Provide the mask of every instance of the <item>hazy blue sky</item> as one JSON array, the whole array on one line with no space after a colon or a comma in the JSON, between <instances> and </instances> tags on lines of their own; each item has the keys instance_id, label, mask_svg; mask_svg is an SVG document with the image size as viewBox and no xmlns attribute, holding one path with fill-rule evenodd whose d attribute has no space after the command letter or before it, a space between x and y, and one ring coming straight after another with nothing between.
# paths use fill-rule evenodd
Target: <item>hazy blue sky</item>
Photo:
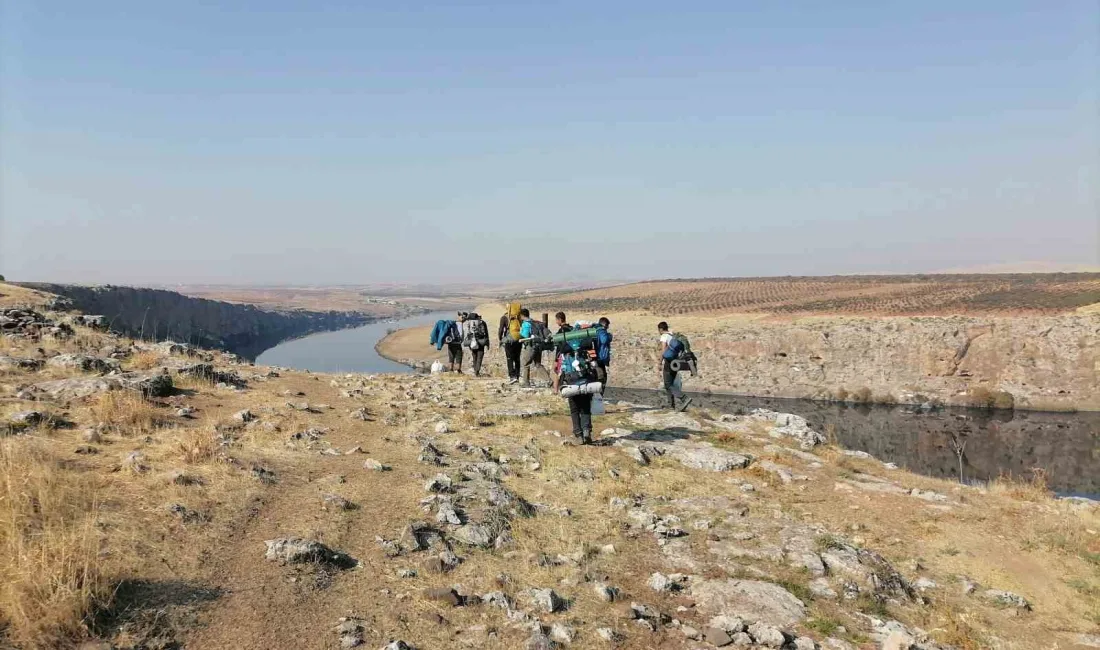
<instances>
[{"instance_id":1,"label":"hazy blue sky","mask_svg":"<svg viewBox=\"0 0 1100 650\"><path fill-rule=\"evenodd\" d=\"M639 1L152 2L0 0L0 272L18 279L130 283L213 282L313 283L530 278L626 278L704 275L770 275L932 270L1028 260L1098 265L1100 18L1095 0L861 2Z\"/></svg>"}]
</instances>

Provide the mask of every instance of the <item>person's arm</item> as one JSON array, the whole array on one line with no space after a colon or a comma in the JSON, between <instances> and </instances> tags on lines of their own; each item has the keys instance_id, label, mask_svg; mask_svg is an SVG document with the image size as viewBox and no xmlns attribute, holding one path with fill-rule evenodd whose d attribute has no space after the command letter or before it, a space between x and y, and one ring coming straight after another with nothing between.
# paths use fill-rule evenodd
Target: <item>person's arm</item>
<instances>
[{"instance_id":1,"label":"person's arm","mask_svg":"<svg viewBox=\"0 0 1100 650\"><path fill-rule=\"evenodd\" d=\"M508 328L508 319L507 314L501 317L498 330L498 342L503 344L503 339L506 332Z\"/></svg>"}]
</instances>

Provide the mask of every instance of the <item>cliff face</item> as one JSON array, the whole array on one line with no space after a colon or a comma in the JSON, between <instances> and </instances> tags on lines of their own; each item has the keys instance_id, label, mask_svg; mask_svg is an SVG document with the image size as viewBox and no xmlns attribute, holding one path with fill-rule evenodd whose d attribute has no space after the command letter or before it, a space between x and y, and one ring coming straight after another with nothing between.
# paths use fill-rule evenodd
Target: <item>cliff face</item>
<instances>
[{"instance_id":1,"label":"cliff face","mask_svg":"<svg viewBox=\"0 0 1100 650\"><path fill-rule=\"evenodd\" d=\"M357 312L273 311L265 311L250 305L243 305L190 297L174 292L163 290L114 286L85 286L37 283L25 283L27 287L61 296L71 302L71 308L87 314L104 315L113 330L147 340L173 340L207 348L226 350L252 360L263 351L283 341L315 332L342 329L362 325L373 321L371 317Z\"/></svg>"},{"instance_id":2,"label":"cliff face","mask_svg":"<svg viewBox=\"0 0 1100 650\"><path fill-rule=\"evenodd\" d=\"M996 318L956 317L868 318L824 318L790 322L740 321L697 332L684 327L700 360L701 376L685 381L685 389L800 398L834 398L868 389L875 398L906 403L932 398L949 403L961 401L959 395L975 389L1011 393L1018 408L1100 410L1100 314L1042 317ZM626 331L618 330L611 376L613 385L654 387L659 381L656 333L640 333L633 322Z\"/></svg>"}]
</instances>

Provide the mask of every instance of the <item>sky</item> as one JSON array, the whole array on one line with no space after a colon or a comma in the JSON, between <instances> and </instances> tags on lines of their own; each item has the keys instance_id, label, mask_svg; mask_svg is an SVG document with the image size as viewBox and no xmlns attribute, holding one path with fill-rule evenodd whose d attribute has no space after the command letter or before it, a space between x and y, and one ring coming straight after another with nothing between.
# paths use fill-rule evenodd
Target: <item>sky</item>
<instances>
[{"instance_id":1,"label":"sky","mask_svg":"<svg viewBox=\"0 0 1100 650\"><path fill-rule=\"evenodd\" d=\"M1020 262L1100 266L1100 4L1092 0L847 1L589 1L289 2L285 0L202 2L0 0L0 273L12 280L134 284L210 283L265 284L631 279L666 277L924 272Z\"/></svg>"}]
</instances>

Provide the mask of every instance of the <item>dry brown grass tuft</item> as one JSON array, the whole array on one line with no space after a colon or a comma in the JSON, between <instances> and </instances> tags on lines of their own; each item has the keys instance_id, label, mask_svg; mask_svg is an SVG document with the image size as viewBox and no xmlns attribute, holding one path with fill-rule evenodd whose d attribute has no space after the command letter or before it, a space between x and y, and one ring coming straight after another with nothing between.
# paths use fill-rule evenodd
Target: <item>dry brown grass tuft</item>
<instances>
[{"instance_id":1,"label":"dry brown grass tuft","mask_svg":"<svg viewBox=\"0 0 1100 650\"><path fill-rule=\"evenodd\" d=\"M137 353L130 358L128 365L135 370L149 370L158 366L161 360L161 356L157 353L150 350Z\"/></svg>"},{"instance_id":2,"label":"dry brown grass tuft","mask_svg":"<svg viewBox=\"0 0 1100 650\"><path fill-rule=\"evenodd\" d=\"M1054 495L1048 486L1047 475L1044 470L1036 468L1031 470L1031 479L1025 479L1003 475L990 484L990 492L1005 494L1013 498L1025 501L1038 502L1049 501Z\"/></svg>"},{"instance_id":3,"label":"dry brown grass tuft","mask_svg":"<svg viewBox=\"0 0 1100 650\"><path fill-rule=\"evenodd\" d=\"M157 407L137 394L126 391L110 391L100 395L89 409L96 421L105 424L125 436L132 436L148 434L166 424L166 419Z\"/></svg>"},{"instance_id":4,"label":"dry brown grass tuft","mask_svg":"<svg viewBox=\"0 0 1100 650\"><path fill-rule=\"evenodd\" d=\"M31 441L7 441L0 449L0 616L10 639L24 648L56 648L66 640L82 633L82 621L92 607L108 598L109 588L101 570L99 555L99 538L95 525L99 508L98 486L91 476L63 469L45 447Z\"/></svg>"},{"instance_id":5,"label":"dry brown grass tuft","mask_svg":"<svg viewBox=\"0 0 1100 650\"><path fill-rule=\"evenodd\" d=\"M213 460L217 454L219 446L215 435L212 431L204 429L193 429L181 434L177 439L176 446L184 462L190 464L199 464Z\"/></svg>"}]
</instances>

